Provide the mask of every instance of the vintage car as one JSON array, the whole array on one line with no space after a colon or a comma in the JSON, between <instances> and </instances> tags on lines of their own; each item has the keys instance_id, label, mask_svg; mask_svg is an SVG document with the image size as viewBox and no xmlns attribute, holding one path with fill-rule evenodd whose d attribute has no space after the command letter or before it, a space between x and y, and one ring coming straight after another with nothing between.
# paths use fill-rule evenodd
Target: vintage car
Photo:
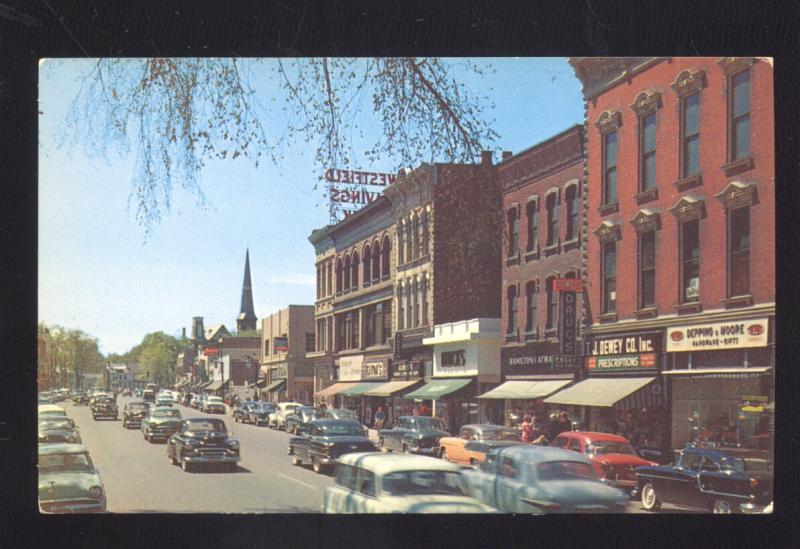
<instances>
[{"instance_id":1,"label":"vintage car","mask_svg":"<svg viewBox=\"0 0 800 549\"><path fill-rule=\"evenodd\" d=\"M653 461L649 461L638 456L628 440L621 436L606 433L574 431L561 433L551 442L550 446L574 451L585 455L591 459L599 475L606 480L613 486L630 491L637 483L636 468L640 466L647 466L658 465Z\"/></svg>"},{"instance_id":2,"label":"vintage car","mask_svg":"<svg viewBox=\"0 0 800 549\"><path fill-rule=\"evenodd\" d=\"M293 465L311 464L314 471L320 473L327 471L338 456L348 453L357 452L375 452L378 448L369 440L366 428L358 422L353 420L314 419L310 422L307 433L300 437L294 437L290 439L288 453L291 457L291 461Z\"/></svg>"},{"instance_id":3,"label":"vintage car","mask_svg":"<svg viewBox=\"0 0 800 549\"><path fill-rule=\"evenodd\" d=\"M378 453L357 454L351 453L342 456L337 460L335 484L326 488L323 498L322 511L326 513L430 513L449 514L472 513L496 513L495 509L481 503L470 495L465 480L457 466L435 458L412 455L389 455Z\"/></svg>"},{"instance_id":4,"label":"vintage car","mask_svg":"<svg viewBox=\"0 0 800 549\"><path fill-rule=\"evenodd\" d=\"M72 397L72 401L73 405L89 405L89 397L86 393L82 392L76 392Z\"/></svg>"},{"instance_id":5,"label":"vintage car","mask_svg":"<svg viewBox=\"0 0 800 549\"><path fill-rule=\"evenodd\" d=\"M174 402L171 396L163 395L157 397L155 403L155 407L169 407L173 406Z\"/></svg>"},{"instance_id":6,"label":"vintage car","mask_svg":"<svg viewBox=\"0 0 800 549\"><path fill-rule=\"evenodd\" d=\"M292 412L295 408L303 406L303 404L298 402L282 402L277 405L276 410L269 415L268 427L282 430L285 426L286 415Z\"/></svg>"},{"instance_id":7,"label":"vintage car","mask_svg":"<svg viewBox=\"0 0 800 549\"><path fill-rule=\"evenodd\" d=\"M763 451L732 448L699 448L687 447L678 454L674 465L638 467L635 471L639 481L632 495L640 494L643 508L655 511L663 503L695 508L721 514L738 513L759 513L773 500L773 479L772 460L769 454Z\"/></svg>"},{"instance_id":8,"label":"vintage car","mask_svg":"<svg viewBox=\"0 0 800 549\"><path fill-rule=\"evenodd\" d=\"M257 426L262 424L267 425L269 421L269 416L276 411L277 408L275 404L271 402L253 402L248 408L244 420Z\"/></svg>"},{"instance_id":9,"label":"vintage car","mask_svg":"<svg viewBox=\"0 0 800 549\"><path fill-rule=\"evenodd\" d=\"M38 415L39 419L52 416L61 416L66 417L67 415L65 409L59 406L52 404L38 404Z\"/></svg>"},{"instance_id":10,"label":"vintage car","mask_svg":"<svg viewBox=\"0 0 800 549\"><path fill-rule=\"evenodd\" d=\"M256 402L249 400L241 401L238 405L234 405L232 412L234 422L246 422L247 413L249 409Z\"/></svg>"},{"instance_id":11,"label":"vintage car","mask_svg":"<svg viewBox=\"0 0 800 549\"><path fill-rule=\"evenodd\" d=\"M179 428L169 439L167 445L167 455L173 465L180 464L183 470L188 472L197 464L203 463L214 464L223 464L231 471L235 471L240 460L240 446L239 442L230 437L224 421L216 418L191 418L181 421Z\"/></svg>"},{"instance_id":12,"label":"vintage car","mask_svg":"<svg viewBox=\"0 0 800 549\"><path fill-rule=\"evenodd\" d=\"M457 437L442 437L439 441L439 456L443 459L458 464L475 468L484 461L487 451L494 447L518 444L522 444L519 431L514 428L488 424L472 424L461 427Z\"/></svg>"},{"instance_id":13,"label":"vintage car","mask_svg":"<svg viewBox=\"0 0 800 549\"><path fill-rule=\"evenodd\" d=\"M147 415L148 411L151 407L151 403L135 401L126 404L123 410L122 426L127 429L133 427L141 427L142 419Z\"/></svg>"},{"instance_id":14,"label":"vintage car","mask_svg":"<svg viewBox=\"0 0 800 549\"><path fill-rule=\"evenodd\" d=\"M38 404L52 404L55 402L54 401L49 394L43 393L38 395L38 401L37 399Z\"/></svg>"},{"instance_id":15,"label":"vintage car","mask_svg":"<svg viewBox=\"0 0 800 549\"><path fill-rule=\"evenodd\" d=\"M590 459L584 455L562 449L528 444L494 448L487 453L487 458L478 469L464 472L473 495L482 502L503 512L543 514L550 513L595 513L624 512L628 499L628 494L603 482Z\"/></svg>"},{"instance_id":16,"label":"vintage car","mask_svg":"<svg viewBox=\"0 0 800 549\"><path fill-rule=\"evenodd\" d=\"M293 413L287 415L285 422L285 429L287 433L300 434L306 432L311 421L317 417L316 414L317 410L313 407L307 406L302 406L294 409Z\"/></svg>"},{"instance_id":17,"label":"vintage car","mask_svg":"<svg viewBox=\"0 0 800 549\"><path fill-rule=\"evenodd\" d=\"M156 440L167 440L170 436L176 432L179 427L181 419L181 414L179 410L173 407L154 407L149 409L147 415L140 420L140 427L145 439L151 443Z\"/></svg>"},{"instance_id":18,"label":"vintage car","mask_svg":"<svg viewBox=\"0 0 800 549\"><path fill-rule=\"evenodd\" d=\"M148 402L155 404L156 400L155 392L154 391L149 389L145 389L142 393L142 397L141 397L143 401Z\"/></svg>"},{"instance_id":19,"label":"vintage car","mask_svg":"<svg viewBox=\"0 0 800 549\"><path fill-rule=\"evenodd\" d=\"M38 441L40 444L45 443L82 443L80 434L73 420L67 417L55 416L38 420Z\"/></svg>"},{"instance_id":20,"label":"vintage car","mask_svg":"<svg viewBox=\"0 0 800 549\"><path fill-rule=\"evenodd\" d=\"M91 408L97 400L101 398L113 398L112 395L101 390L99 390L90 394L89 405Z\"/></svg>"},{"instance_id":21,"label":"vintage car","mask_svg":"<svg viewBox=\"0 0 800 549\"><path fill-rule=\"evenodd\" d=\"M391 450L437 456L440 450L439 441L442 437L448 437L443 421L440 419L427 416L400 416L392 428L380 430L378 444L382 451L387 451Z\"/></svg>"},{"instance_id":22,"label":"vintage car","mask_svg":"<svg viewBox=\"0 0 800 549\"><path fill-rule=\"evenodd\" d=\"M118 419L118 408L115 400L111 397L97 397L91 406L92 416L95 421L101 418L110 418L115 420Z\"/></svg>"},{"instance_id":23,"label":"vintage car","mask_svg":"<svg viewBox=\"0 0 800 549\"><path fill-rule=\"evenodd\" d=\"M226 406L222 398L217 396L209 396L203 403L202 407L200 410L205 413L217 413L226 414Z\"/></svg>"},{"instance_id":24,"label":"vintage car","mask_svg":"<svg viewBox=\"0 0 800 549\"><path fill-rule=\"evenodd\" d=\"M355 412L353 410L343 409L337 409L326 409L319 412L318 415L319 418L340 419L351 419L356 420L358 419Z\"/></svg>"},{"instance_id":25,"label":"vintage car","mask_svg":"<svg viewBox=\"0 0 800 549\"><path fill-rule=\"evenodd\" d=\"M122 396L132 396L132 392L130 388L125 388L121 393Z\"/></svg>"},{"instance_id":26,"label":"vintage car","mask_svg":"<svg viewBox=\"0 0 800 549\"><path fill-rule=\"evenodd\" d=\"M38 451L38 503L41 513L85 513L106 511L106 497L99 474L92 464L87 448L80 444L41 444Z\"/></svg>"}]
</instances>

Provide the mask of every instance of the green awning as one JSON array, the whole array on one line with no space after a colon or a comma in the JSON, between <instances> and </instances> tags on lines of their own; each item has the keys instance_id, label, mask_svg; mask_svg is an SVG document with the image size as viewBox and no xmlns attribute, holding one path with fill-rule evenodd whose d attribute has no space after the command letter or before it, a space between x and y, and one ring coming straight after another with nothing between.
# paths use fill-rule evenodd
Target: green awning
<instances>
[{"instance_id":1,"label":"green awning","mask_svg":"<svg viewBox=\"0 0 800 549\"><path fill-rule=\"evenodd\" d=\"M543 400L544 403L553 404L606 407L613 407L616 403L635 392L656 379L655 377L637 377L603 378L598 377L587 379L563 390Z\"/></svg>"},{"instance_id":2,"label":"green awning","mask_svg":"<svg viewBox=\"0 0 800 549\"><path fill-rule=\"evenodd\" d=\"M572 383L572 379L562 379L560 380L542 380L538 381L518 380L507 381L499 386L477 397L479 398L492 399L536 399L548 396L554 393L568 384Z\"/></svg>"},{"instance_id":3,"label":"green awning","mask_svg":"<svg viewBox=\"0 0 800 549\"><path fill-rule=\"evenodd\" d=\"M404 395L404 399L415 400L435 400L447 395L455 392L467 386L472 380L472 378L455 378L451 379L441 379L429 381L424 385L416 390Z\"/></svg>"},{"instance_id":4,"label":"green awning","mask_svg":"<svg viewBox=\"0 0 800 549\"><path fill-rule=\"evenodd\" d=\"M351 387L343 390L338 393L339 395L350 396L361 396L367 391L374 389L384 384L386 382L363 382Z\"/></svg>"},{"instance_id":5,"label":"green awning","mask_svg":"<svg viewBox=\"0 0 800 549\"><path fill-rule=\"evenodd\" d=\"M280 379L266 386L265 391L268 392L274 392L280 389L285 385L286 381L285 379Z\"/></svg>"},{"instance_id":6,"label":"green awning","mask_svg":"<svg viewBox=\"0 0 800 549\"><path fill-rule=\"evenodd\" d=\"M365 396L373 396L386 397L405 390L418 383L421 380L408 380L406 381L403 380L399 381L393 381L381 384L376 388L372 389L365 393Z\"/></svg>"}]
</instances>

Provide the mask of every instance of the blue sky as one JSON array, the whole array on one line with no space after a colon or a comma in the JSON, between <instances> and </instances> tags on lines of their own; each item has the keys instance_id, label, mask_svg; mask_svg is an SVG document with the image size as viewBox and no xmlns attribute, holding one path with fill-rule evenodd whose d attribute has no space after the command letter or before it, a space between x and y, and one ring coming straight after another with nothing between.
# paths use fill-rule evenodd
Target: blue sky
<instances>
[{"instance_id":1,"label":"blue sky","mask_svg":"<svg viewBox=\"0 0 800 549\"><path fill-rule=\"evenodd\" d=\"M206 208L198 207L195 197L176 185L171 209L146 240L144 230L134 219L135 205L128 206L136 148L128 156L109 156L107 161L87 157L82 148L57 145L69 104L79 89L78 75L90 65L88 60L47 60L40 69L39 234L39 266L38 311L40 322L81 329L98 339L102 352L124 352L140 342L144 335L157 330L179 336L182 327L190 328L192 316L203 316L206 326L221 323L234 330L240 302L245 252L249 246L256 316L262 318L289 304L313 304L315 293L314 252L307 235L328 222L327 204L320 191L313 188L320 174L311 148L301 142L283 150L285 157L279 169L265 162L257 168L247 159L208 162L199 179L207 200ZM583 108L579 82L565 58L483 58L497 71L489 77L463 79L475 94L488 96L496 106L487 112L499 137L494 161L499 161L499 150L519 152L583 120ZM276 85L254 68L253 84L260 104L284 97ZM355 164L343 168L395 172L391 158L384 164ZM374 143L370 138L363 143L364 150Z\"/></svg>"}]
</instances>

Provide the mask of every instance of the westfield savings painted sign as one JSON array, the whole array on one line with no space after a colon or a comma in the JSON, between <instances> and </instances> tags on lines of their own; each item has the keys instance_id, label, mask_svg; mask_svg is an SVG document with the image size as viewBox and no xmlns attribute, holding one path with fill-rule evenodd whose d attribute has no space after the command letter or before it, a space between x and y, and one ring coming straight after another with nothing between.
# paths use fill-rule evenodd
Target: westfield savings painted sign
<instances>
[{"instance_id":1,"label":"westfield savings painted sign","mask_svg":"<svg viewBox=\"0 0 800 549\"><path fill-rule=\"evenodd\" d=\"M359 208L375 201L382 193L381 187L385 187L394 183L396 179L396 174L330 168L326 171L325 176L331 201L341 206L348 206L348 209L341 208L345 216L351 215Z\"/></svg>"}]
</instances>

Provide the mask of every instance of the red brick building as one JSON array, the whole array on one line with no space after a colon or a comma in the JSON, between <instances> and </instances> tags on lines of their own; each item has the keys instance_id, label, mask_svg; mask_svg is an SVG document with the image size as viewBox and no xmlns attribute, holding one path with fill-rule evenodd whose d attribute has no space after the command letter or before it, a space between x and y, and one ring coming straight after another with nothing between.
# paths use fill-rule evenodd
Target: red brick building
<instances>
[{"instance_id":1,"label":"red brick building","mask_svg":"<svg viewBox=\"0 0 800 549\"><path fill-rule=\"evenodd\" d=\"M574 58L570 61L583 85L586 108L589 237L587 251L591 323L585 368L593 384L556 396L555 401L582 400L591 405L588 420L593 428L603 428L627 411L657 445L679 447L691 439L712 440L746 437L737 424L743 402L773 400L775 281L774 138L773 68L770 60L751 58ZM600 405L591 394L609 397Z\"/></svg>"},{"instance_id":2,"label":"red brick building","mask_svg":"<svg viewBox=\"0 0 800 549\"><path fill-rule=\"evenodd\" d=\"M538 418L544 419L547 411L540 400L572 382L581 370L580 345L576 344L576 355L562 355L559 346L559 293L553 290L553 280L559 278L583 279L582 264L582 249L586 240L584 217L584 138L582 126L574 126L512 157L508 152L497 169L503 200L504 221L502 259L502 322L501 373L504 384L483 397L504 402L505 422L509 424L521 422L522 417L535 411ZM578 294L576 320L579 327L583 298Z\"/></svg>"}]
</instances>

